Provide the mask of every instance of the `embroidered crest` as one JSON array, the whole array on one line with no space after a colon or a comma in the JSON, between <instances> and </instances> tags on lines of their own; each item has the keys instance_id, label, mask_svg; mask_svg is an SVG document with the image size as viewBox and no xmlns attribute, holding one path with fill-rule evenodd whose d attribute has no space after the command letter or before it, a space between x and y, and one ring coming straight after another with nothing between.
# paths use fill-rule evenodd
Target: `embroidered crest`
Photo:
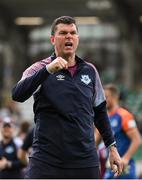
<instances>
[{"instance_id":1,"label":"embroidered crest","mask_svg":"<svg viewBox=\"0 0 142 180\"><path fill-rule=\"evenodd\" d=\"M91 82L91 78L90 80L89 75L81 75L81 81L85 83L87 85Z\"/></svg>"},{"instance_id":2,"label":"embroidered crest","mask_svg":"<svg viewBox=\"0 0 142 180\"><path fill-rule=\"evenodd\" d=\"M65 76L60 74L56 76L57 80L65 80Z\"/></svg>"}]
</instances>

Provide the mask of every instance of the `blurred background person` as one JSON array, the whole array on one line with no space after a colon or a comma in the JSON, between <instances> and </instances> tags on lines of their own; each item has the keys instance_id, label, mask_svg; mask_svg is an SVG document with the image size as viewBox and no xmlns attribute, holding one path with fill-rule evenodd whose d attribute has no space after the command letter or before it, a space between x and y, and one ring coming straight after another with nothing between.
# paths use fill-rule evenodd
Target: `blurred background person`
<instances>
[{"instance_id":1,"label":"blurred background person","mask_svg":"<svg viewBox=\"0 0 142 180\"><path fill-rule=\"evenodd\" d=\"M32 152L32 146L33 140L34 128L30 128L30 129L27 134L25 138L21 147L20 149L19 147L18 156L18 157L25 166L25 167L22 171L23 177L25 177L26 169L29 162L29 157Z\"/></svg>"},{"instance_id":2,"label":"blurred background person","mask_svg":"<svg viewBox=\"0 0 142 180\"><path fill-rule=\"evenodd\" d=\"M137 149L138 149L142 142L141 137L136 124L134 117L131 112L120 106L119 102L120 94L116 86L112 84L108 84L104 86L105 94L106 97L108 114L110 119L111 126L116 140L118 151L122 159L124 166L124 173L120 176L117 178L124 179L134 179L136 178L136 174L135 163L133 157L134 153L136 153ZM109 179L113 178L114 174L111 170L109 165L107 161L106 163L106 167L105 171L104 176L105 179ZM100 143L101 138L100 134L96 130L96 137L97 145L99 141ZM100 152L101 152L101 150L105 151L104 150L101 146L100 148ZM101 159L106 160L106 156ZM103 154L101 153L100 153L100 157Z\"/></svg>"},{"instance_id":3,"label":"blurred background person","mask_svg":"<svg viewBox=\"0 0 142 180\"><path fill-rule=\"evenodd\" d=\"M1 131L2 135L2 139L0 143L0 179L18 179L22 178L22 176L21 171L24 166L24 165L18 158L18 149L14 141L13 132L13 128L11 122L3 122L2 128Z\"/></svg>"},{"instance_id":4,"label":"blurred background person","mask_svg":"<svg viewBox=\"0 0 142 180\"><path fill-rule=\"evenodd\" d=\"M33 136L34 132L34 128L33 128L31 129L30 129L25 138L23 144L19 150L18 156L21 161L26 165L28 164L29 160L28 159L28 155L31 154L32 150Z\"/></svg>"},{"instance_id":5,"label":"blurred background person","mask_svg":"<svg viewBox=\"0 0 142 180\"><path fill-rule=\"evenodd\" d=\"M14 140L18 147L21 147L22 146L24 141L26 137L28 132L29 132L30 127L30 123L28 121L25 121L21 122L22 123L18 126L17 130L17 133L14 139Z\"/></svg>"}]
</instances>

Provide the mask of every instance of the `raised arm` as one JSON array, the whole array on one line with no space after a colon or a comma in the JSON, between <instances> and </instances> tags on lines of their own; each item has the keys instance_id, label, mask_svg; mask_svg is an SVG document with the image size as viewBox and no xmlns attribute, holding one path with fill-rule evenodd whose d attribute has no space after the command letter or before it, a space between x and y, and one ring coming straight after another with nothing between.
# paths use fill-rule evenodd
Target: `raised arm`
<instances>
[{"instance_id":1,"label":"raised arm","mask_svg":"<svg viewBox=\"0 0 142 180\"><path fill-rule=\"evenodd\" d=\"M14 87L12 90L12 99L19 102L23 102L29 98L29 97L33 95L33 94L41 84L46 78L49 74L47 70L46 71L46 67L44 67L38 71L34 73L30 76L22 78Z\"/></svg>"},{"instance_id":2,"label":"raised arm","mask_svg":"<svg viewBox=\"0 0 142 180\"><path fill-rule=\"evenodd\" d=\"M29 67L23 74L22 78L21 79L15 86L12 91L12 99L16 101L23 102L29 98L29 97L33 95L33 94L47 77L50 75L48 74L53 74L53 73L65 68L66 70L67 66L67 62L63 59L64 58L58 57L53 61L52 62L50 58L46 60L38 62Z\"/></svg>"}]
</instances>

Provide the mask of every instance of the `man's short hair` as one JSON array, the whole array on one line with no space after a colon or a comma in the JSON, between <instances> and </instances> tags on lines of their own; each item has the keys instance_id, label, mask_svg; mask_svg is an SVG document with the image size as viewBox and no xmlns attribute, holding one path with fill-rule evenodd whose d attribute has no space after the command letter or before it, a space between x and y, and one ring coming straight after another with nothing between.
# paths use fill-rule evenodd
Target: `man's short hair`
<instances>
[{"instance_id":1,"label":"man's short hair","mask_svg":"<svg viewBox=\"0 0 142 180\"><path fill-rule=\"evenodd\" d=\"M62 16L60 17L59 17L53 21L51 28L51 35L54 35L57 29L57 25L60 24L75 24L77 29L78 30L75 19L73 17L67 16Z\"/></svg>"},{"instance_id":2,"label":"man's short hair","mask_svg":"<svg viewBox=\"0 0 142 180\"><path fill-rule=\"evenodd\" d=\"M104 86L104 90L109 90L111 92L112 96L116 96L120 97L120 92L117 87L116 85L112 84L107 84Z\"/></svg>"},{"instance_id":3,"label":"man's short hair","mask_svg":"<svg viewBox=\"0 0 142 180\"><path fill-rule=\"evenodd\" d=\"M11 128L12 126L13 125L9 122L4 122L2 126L2 128L7 128L7 127Z\"/></svg>"}]
</instances>

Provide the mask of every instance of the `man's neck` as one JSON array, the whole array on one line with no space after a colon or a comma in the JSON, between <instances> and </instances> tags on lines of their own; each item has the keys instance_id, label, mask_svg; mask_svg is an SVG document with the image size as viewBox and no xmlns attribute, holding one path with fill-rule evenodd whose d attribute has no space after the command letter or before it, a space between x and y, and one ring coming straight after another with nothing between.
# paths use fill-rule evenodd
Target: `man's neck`
<instances>
[{"instance_id":1,"label":"man's neck","mask_svg":"<svg viewBox=\"0 0 142 180\"><path fill-rule=\"evenodd\" d=\"M56 56L59 56L66 60L68 63L68 67L73 66L76 64L75 55L76 54L68 55L58 55L56 52Z\"/></svg>"},{"instance_id":2,"label":"man's neck","mask_svg":"<svg viewBox=\"0 0 142 180\"><path fill-rule=\"evenodd\" d=\"M76 56L72 57L66 57L66 59L68 63L68 67L74 66L76 64L75 57Z\"/></svg>"},{"instance_id":3,"label":"man's neck","mask_svg":"<svg viewBox=\"0 0 142 180\"><path fill-rule=\"evenodd\" d=\"M3 141L4 144L7 144L13 139L9 138L4 138Z\"/></svg>"},{"instance_id":4,"label":"man's neck","mask_svg":"<svg viewBox=\"0 0 142 180\"><path fill-rule=\"evenodd\" d=\"M117 104L113 105L109 110L108 108L108 112L110 115L115 113L117 110L119 106L120 105Z\"/></svg>"}]
</instances>

